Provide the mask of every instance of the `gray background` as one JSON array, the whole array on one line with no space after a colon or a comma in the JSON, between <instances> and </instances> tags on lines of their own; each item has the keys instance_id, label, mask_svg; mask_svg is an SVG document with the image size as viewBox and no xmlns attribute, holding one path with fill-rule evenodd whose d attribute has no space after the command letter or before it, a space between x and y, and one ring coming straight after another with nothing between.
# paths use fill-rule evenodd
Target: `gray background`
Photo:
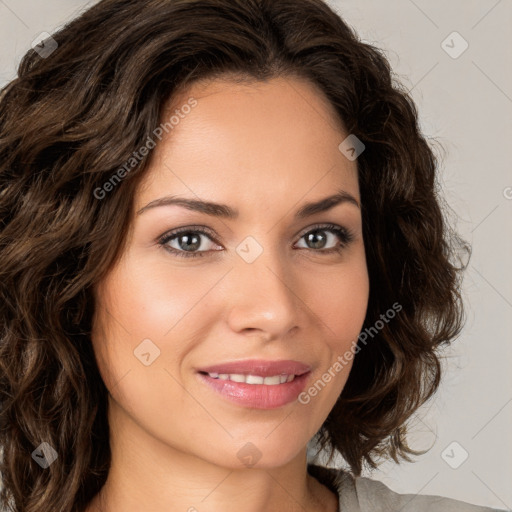
<instances>
[{"instance_id":1,"label":"gray background","mask_svg":"<svg viewBox=\"0 0 512 512\"><path fill-rule=\"evenodd\" d=\"M422 128L426 135L437 140L445 149L440 177L446 198L456 213L452 220L459 231L473 246L473 254L463 290L468 316L464 331L445 355L443 364L446 372L439 394L415 415L410 446L420 449L432 446L429 452L412 463L384 462L377 471L363 475L382 481L396 492L440 495L503 509L512 508L512 427L511 327L512 321L511 220L512 206L512 0L337 0L330 3L365 40L383 48L400 80L408 87L419 108ZM0 0L0 86L13 78L20 59L41 32L51 32L94 3L77 0ZM469 46L465 52L457 56L465 43L453 31L457 31ZM469 457L460 464L466 451Z\"/></svg>"}]
</instances>

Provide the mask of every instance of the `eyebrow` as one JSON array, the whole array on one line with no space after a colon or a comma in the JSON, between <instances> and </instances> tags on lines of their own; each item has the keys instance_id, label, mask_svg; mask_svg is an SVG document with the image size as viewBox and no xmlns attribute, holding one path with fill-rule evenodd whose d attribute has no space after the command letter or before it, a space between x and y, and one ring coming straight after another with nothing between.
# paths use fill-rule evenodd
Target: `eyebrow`
<instances>
[{"instance_id":1,"label":"eyebrow","mask_svg":"<svg viewBox=\"0 0 512 512\"><path fill-rule=\"evenodd\" d=\"M173 196L166 196L152 201L138 211L137 216L148 210L153 208L172 205L176 205L211 216L233 220L239 217L239 211L227 205L213 202ZM328 210L342 203L352 204L360 209L360 205L356 198L344 190L340 190L335 194L317 201L304 204L295 214L295 218L299 220Z\"/></svg>"}]
</instances>

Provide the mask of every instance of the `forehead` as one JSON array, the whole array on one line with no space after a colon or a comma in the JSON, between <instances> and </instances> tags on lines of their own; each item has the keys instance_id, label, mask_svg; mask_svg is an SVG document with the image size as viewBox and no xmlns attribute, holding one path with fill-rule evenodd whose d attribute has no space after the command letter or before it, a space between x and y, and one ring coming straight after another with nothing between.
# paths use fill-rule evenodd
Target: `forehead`
<instances>
[{"instance_id":1,"label":"forehead","mask_svg":"<svg viewBox=\"0 0 512 512\"><path fill-rule=\"evenodd\" d=\"M195 83L168 102L162 112L161 122L166 123L174 115L174 123L153 151L153 155L136 198L136 206L155 198L155 194L171 193L197 196L202 198L228 196L235 192L241 203L256 195L262 200L273 200L280 195L299 198L310 190L318 189L318 194L337 188L346 188L357 197L357 164L348 160L337 148L347 135L331 103L315 85L305 80L287 77L267 81L241 84L229 80L219 79Z\"/></svg>"}]
</instances>

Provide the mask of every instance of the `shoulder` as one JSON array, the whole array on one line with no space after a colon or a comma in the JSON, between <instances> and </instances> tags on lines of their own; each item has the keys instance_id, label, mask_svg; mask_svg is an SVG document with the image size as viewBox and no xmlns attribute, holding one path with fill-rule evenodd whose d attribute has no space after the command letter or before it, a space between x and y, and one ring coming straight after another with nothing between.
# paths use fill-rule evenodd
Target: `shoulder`
<instances>
[{"instance_id":1,"label":"shoulder","mask_svg":"<svg viewBox=\"0 0 512 512\"><path fill-rule=\"evenodd\" d=\"M434 495L408 494L401 494L392 490L382 482L365 477L355 477L345 470L329 468L315 465L308 465L308 472L322 483L339 495L340 509L344 512L457 512L500 512L499 510L483 506L470 504L466 502Z\"/></svg>"},{"instance_id":2,"label":"shoulder","mask_svg":"<svg viewBox=\"0 0 512 512\"><path fill-rule=\"evenodd\" d=\"M382 482L365 477L354 477L355 488L360 504L361 512L375 510L375 503L379 503L379 507L384 511L399 510L403 512L494 512L497 510L491 508L472 504L462 501L444 497L432 495L412 494L400 494L393 491Z\"/></svg>"}]
</instances>

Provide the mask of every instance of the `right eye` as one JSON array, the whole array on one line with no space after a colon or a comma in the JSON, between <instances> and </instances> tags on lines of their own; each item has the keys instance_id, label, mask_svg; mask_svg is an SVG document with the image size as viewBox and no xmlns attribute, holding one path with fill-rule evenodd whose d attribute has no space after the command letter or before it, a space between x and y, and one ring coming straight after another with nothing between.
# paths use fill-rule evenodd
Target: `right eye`
<instances>
[{"instance_id":1,"label":"right eye","mask_svg":"<svg viewBox=\"0 0 512 512\"><path fill-rule=\"evenodd\" d=\"M181 257L201 257L205 255L202 253L209 253L208 249L199 251L198 249L204 245L202 242L201 237L207 237L210 241L214 241L209 232L202 227L186 227L174 230L165 234L159 238L158 244L171 253ZM168 246L170 242L177 242L177 247Z\"/></svg>"}]
</instances>

